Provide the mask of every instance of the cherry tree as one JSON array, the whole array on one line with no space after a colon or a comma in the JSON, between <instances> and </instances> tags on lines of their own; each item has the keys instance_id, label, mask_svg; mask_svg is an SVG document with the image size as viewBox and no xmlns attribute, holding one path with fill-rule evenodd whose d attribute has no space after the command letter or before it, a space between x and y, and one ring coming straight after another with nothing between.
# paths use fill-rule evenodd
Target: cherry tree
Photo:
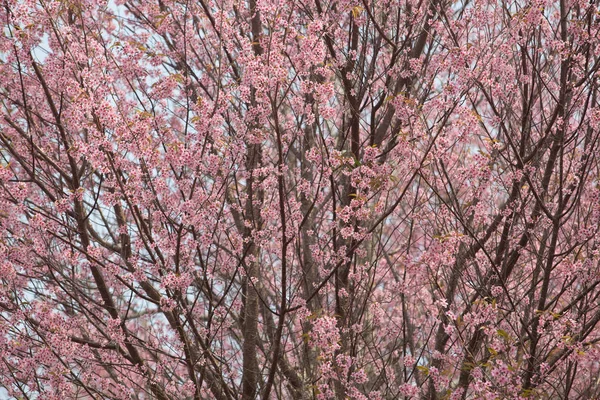
<instances>
[{"instance_id":1,"label":"cherry tree","mask_svg":"<svg viewBox=\"0 0 600 400\"><path fill-rule=\"evenodd\" d=\"M412 399L589 398L600 397L600 141L599 69L600 63L600 14L596 0L400 0L132 0L4 0L0 9L0 345L0 397L14 399Z\"/></svg>"}]
</instances>

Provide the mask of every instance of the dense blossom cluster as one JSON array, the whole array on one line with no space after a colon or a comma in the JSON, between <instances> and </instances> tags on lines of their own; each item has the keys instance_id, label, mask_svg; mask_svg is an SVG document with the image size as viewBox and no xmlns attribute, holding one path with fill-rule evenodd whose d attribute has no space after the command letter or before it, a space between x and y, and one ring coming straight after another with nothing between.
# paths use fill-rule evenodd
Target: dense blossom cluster
<instances>
[{"instance_id":1,"label":"dense blossom cluster","mask_svg":"<svg viewBox=\"0 0 600 400\"><path fill-rule=\"evenodd\" d=\"M265 399L452 399L595 398L600 396L600 101L600 14L595 0L472 1L418 0L196 0L5 0L0 8L0 363L0 399Z\"/></svg>"}]
</instances>

